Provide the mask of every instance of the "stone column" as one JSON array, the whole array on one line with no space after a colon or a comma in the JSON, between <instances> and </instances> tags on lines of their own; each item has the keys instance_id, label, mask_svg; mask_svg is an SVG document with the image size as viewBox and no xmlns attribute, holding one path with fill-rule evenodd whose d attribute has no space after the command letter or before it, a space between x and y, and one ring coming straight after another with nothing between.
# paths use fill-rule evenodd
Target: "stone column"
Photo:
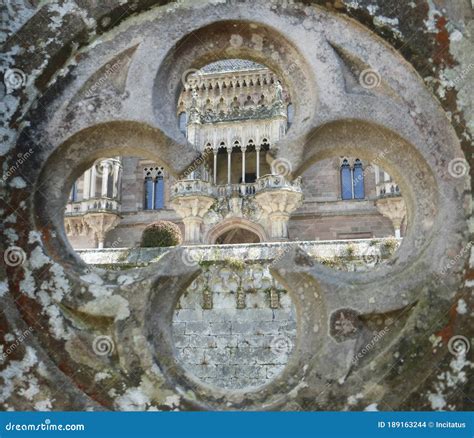
<instances>
[{"instance_id":1,"label":"stone column","mask_svg":"<svg viewBox=\"0 0 474 438\"><path fill-rule=\"evenodd\" d=\"M213 159L214 157L213 166L213 180L215 186L217 183L217 157L218 149L214 149L213 152Z\"/></svg>"},{"instance_id":2,"label":"stone column","mask_svg":"<svg viewBox=\"0 0 474 438\"><path fill-rule=\"evenodd\" d=\"M96 185L97 173L96 164L93 164L95 165L91 168L91 172L90 191L90 198L95 198L96 196Z\"/></svg>"},{"instance_id":3,"label":"stone column","mask_svg":"<svg viewBox=\"0 0 474 438\"><path fill-rule=\"evenodd\" d=\"M232 184L231 183L231 162L232 146L228 147L227 146L228 162L228 166L227 173L228 185Z\"/></svg>"},{"instance_id":4,"label":"stone column","mask_svg":"<svg viewBox=\"0 0 474 438\"><path fill-rule=\"evenodd\" d=\"M89 199L90 195L91 174L91 169L89 169L85 171L83 179L83 200Z\"/></svg>"},{"instance_id":5,"label":"stone column","mask_svg":"<svg viewBox=\"0 0 474 438\"><path fill-rule=\"evenodd\" d=\"M406 206L404 201L401 196L396 196L394 197L389 197L381 198L376 200L376 206L380 213L391 220L394 227L396 239L401 237L401 225L406 214Z\"/></svg>"},{"instance_id":6,"label":"stone column","mask_svg":"<svg viewBox=\"0 0 474 438\"><path fill-rule=\"evenodd\" d=\"M288 223L291 213L298 208L302 201L303 197L299 180L294 183L286 181L284 177L272 175L268 175L259 180L255 200L263 210L267 220L267 231L272 240L280 241L288 239Z\"/></svg>"},{"instance_id":7,"label":"stone column","mask_svg":"<svg viewBox=\"0 0 474 438\"><path fill-rule=\"evenodd\" d=\"M120 196L119 190L120 192L120 186L122 171L121 159L117 158L114 162L113 167L113 190L112 197L117 200Z\"/></svg>"},{"instance_id":8,"label":"stone column","mask_svg":"<svg viewBox=\"0 0 474 438\"><path fill-rule=\"evenodd\" d=\"M178 196L173 199L171 203L172 208L182 217L185 228L184 244L197 244L202 243L201 231L201 227L205 215L214 202L212 197L204 195L195 194L191 195Z\"/></svg>"},{"instance_id":9,"label":"stone column","mask_svg":"<svg viewBox=\"0 0 474 438\"><path fill-rule=\"evenodd\" d=\"M244 146L241 147L242 157L242 183L245 184L245 174L246 166L245 159L246 147Z\"/></svg>"},{"instance_id":10,"label":"stone column","mask_svg":"<svg viewBox=\"0 0 474 438\"><path fill-rule=\"evenodd\" d=\"M110 168L110 164L108 161L104 161L100 163L101 169L102 167L101 196L103 197L107 197L108 181L109 174Z\"/></svg>"},{"instance_id":11,"label":"stone column","mask_svg":"<svg viewBox=\"0 0 474 438\"><path fill-rule=\"evenodd\" d=\"M245 185L245 175L246 165L245 161L246 153L246 146L242 146L241 148L242 156L242 178L241 176L242 182L241 191L242 195L246 195L245 190L246 190Z\"/></svg>"},{"instance_id":12,"label":"stone column","mask_svg":"<svg viewBox=\"0 0 474 438\"><path fill-rule=\"evenodd\" d=\"M256 178L258 179L260 176L260 151L261 149L259 145L258 144L255 148L256 154Z\"/></svg>"},{"instance_id":13,"label":"stone column","mask_svg":"<svg viewBox=\"0 0 474 438\"><path fill-rule=\"evenodd\" d=\"M109 213L88 213L84 215L84 220L87 225L94 231L97 243L97 248L102 249L104 245L106 234L111 230L116 227L120 220L120 218L117 214Z\"/></svg>"},{"instance_id":14,"label":"stone column","mask_svg":"<svg viewBox=\"0 0 474 438\"><path fill-rule=\"evenodd\" d=\"M198 244L202 242L201 229L204 217L214 202L215 198L212 191L213 189L209 182L194 180L196 181L178 181L171 189L172 194L171 203L172 208L182 217L185 228L184 244Z\"/></svg>"}]
</instances>

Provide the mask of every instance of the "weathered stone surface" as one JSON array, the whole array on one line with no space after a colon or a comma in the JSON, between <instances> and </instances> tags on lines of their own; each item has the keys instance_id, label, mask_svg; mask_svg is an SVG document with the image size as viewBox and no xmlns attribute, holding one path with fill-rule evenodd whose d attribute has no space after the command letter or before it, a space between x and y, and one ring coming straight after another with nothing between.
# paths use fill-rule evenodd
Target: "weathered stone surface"
<instances>
[{"instance_id":1,"label":"weathered stone surface","mask_svg":"<svg viewBox=\"0 0 474 438\"><path fill-rule=\"evenodd\" d=\"M2 58L2 144L0 150L3 173L15 166L19 154L35 151L25 163L1 182L4 258L0 286L3 353L0 373L3 383L0 402L3 409L301 409L361 409L374 404L380 409L472 409L472 335L473 271L465 266L471 248L467 224L471 201L468 162L472 163L472 85L469 55L472 51L472 9L467 1L456 7L444 1L396 2L340 1L290 4L286 2L108 2L41 2L36 11L23 7L6 35ZM63 215L67 187L100 156L121 154L150 157L178 175L198 154L179 133L174 109L183 70L200 67L218 57L243 57L268 64L288 84L296 109L293 127L278 147L278 156L291 162L295 177L313 162L337 154L349 154L380 163L398 182L406 200L409 231L392 262L368 273L338 273L316 263L299 250L290 251L272 270L294 301L298 324L296 343L285 369L266 385L243 394L204 386L191 379L177 360L171 332L173 315L181 294L199 274L199 268L185 263L182 251L173 251L148 267L127 272L91 270L74 254L65 237ZM95 98L91 110L85 105L71 109L70 103L79 102L103 67L125 55L131 58L122 77ZM422 80L433 88L444 108Z\"/></svg>"}]
</instances>

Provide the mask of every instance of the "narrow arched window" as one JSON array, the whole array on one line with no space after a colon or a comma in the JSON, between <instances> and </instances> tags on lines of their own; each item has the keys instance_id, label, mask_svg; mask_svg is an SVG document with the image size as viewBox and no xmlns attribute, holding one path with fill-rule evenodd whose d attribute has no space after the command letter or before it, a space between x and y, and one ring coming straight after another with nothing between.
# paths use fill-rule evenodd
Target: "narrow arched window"
<instances>
[{"instance_id":1,"label":"narrow arched window","mask_svg":"<svg viewBox=\"0 0 474 438\"><path fill-rule=\"evenodd\" d=\"M287 105L287 122L288 128L290 127L293 121L294 117L294 108L292 103L291 103Z\"/></svg>"},{"instance_id":2,"label":"narrow arched window","mask_svg":"<svg viewBox=\"0 0 474 438\"><path fill-rule=\"evenodd\" d=\"M77 200L78 195L77 192L77 182L75 182L72 187L70 195L70 202L76 202Z\"/></svg>"},{"instance_id":3,"label":"narrow arched window","mask_svg":"<svg viewBox=\"0 0 474 438\"><path fill-rule=\"evenodd\" d=\"M364 180L364 174L362 164L360 160L356 159L354 164L353 173L354 199L365 199Z\"/></svg>"},{"instance_id":4,"label":"narrow arched window","mask_svg":"<svg viewBox=\"0 0 474 438\"><path fill-rule=\"evenodd\" d=\"M343 200L349 200L353 198L352 175L351 168L349 162L345 159L342 163L340 170L341 180L341 196Z\"/></svg>"},{"instance_id":5,"label":"narrow arched window","mask_svg":"<svg viewBox=\"0 0 474 438\"><path fill-rule=\"evenodd\" d=\"M152 210L153 208L153 193L154 185L153 178L150 176L146 176L144 181L145 197L144 208L147 210Z\"/></svg>"},{"instance_id":6,"label":"narrow arched window","mask_svg":"<svg viewBox=\"0 0 474 438\"><path fill-rule=\"evenodd\" d=\"M187 122L187 116L186 112L181 112L178 117L179 126L179 130L184 134L186 134Z\"/></svg>"},{"instance_id":7,"label":"narrow arched window","mask_svg":"<svg viewBox=\"0 0 474 438\"><path fill-rule=\"evenodd\" d=\"M154 209L160 209L164 208L164 184L163 175L158 175L156 178L155 182L154 203Z\"/></svg>"},{"instance_id":8,"label":"narrow arched window","mask_svg":"<svg viewBox=\"0 0 474 438\"><path fill-rule=\"evenodd\" d=\"M113 182L114 178L112 173L110 171L107 178L107 191L106 195L108 198L112 198L113 196Z\"/></svg>"}]
</instances>

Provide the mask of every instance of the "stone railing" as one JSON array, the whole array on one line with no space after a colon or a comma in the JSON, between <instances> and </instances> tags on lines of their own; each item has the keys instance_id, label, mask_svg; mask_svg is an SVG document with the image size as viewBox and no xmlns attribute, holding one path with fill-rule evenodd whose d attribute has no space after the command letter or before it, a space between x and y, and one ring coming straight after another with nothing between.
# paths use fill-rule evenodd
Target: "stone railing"
<instances>
[{"instance_id":1,"label":"stone railing","mask_svg":"<svg viewBox=\"0 0 474 438\"><path fill-rule=\"evenodd\" d=\"M203 195L211 196L215 196L214 186L209 182L197 179L191 180L182 180L177 182L172 186L171 193L171 197L174 198L182 196Z\"/></svg>"},{"instance_id":2,"label":"stone railing","mask_svg":"<svg viewBox=\"0 0 474 438\"><path fill-rule=\"evenodd\" d=\"M382 182L378 184L377 185L376 187L377 195L379 197L402 196L398 185L393 182Z\"/></svg>"},{"instance_id":3,"label":"stone railing","mask_svg":"<svg viewBox=\"0 0 474 438\"><path fill-rule=\"evenodd\" d=\"M104 212L119 213L121 209L121 203L115 199L107 198L93 198L80 201L76 202L70 202L66 205L65 216L79 216L83 215L87 213L98 212Z\"/></svg>"},{"instance_id":4,"label":"stone railing","mask_svg":"<svg viewBox=\"0 0 474 438\"><path fill-rule=\"evenodd\" d=\"M265 175L257 180L256 185L256 193L266 190L289 190L298 192L302 192L301 183L301 176L292 181L290 181L282 175Z\"/></svg>"},{"instance_id":5,"label":"stone railing","mask_svg":"<svg viewBox=\"0 0 474 438\"><path fill-rule=\"evenodd\" d=\"M377 239L339 240L315 241L292 241L288 242L223 245L204 245L182 246L188 249L189 255L186 259L191 259L197 262L220 262L228 260L235 260L255 262L260 261L269 263L276 259L282 258L284 254L296 246L300 247L311 256L322 263L339 269L350 270L364 270L382 262L391 256L401 244L403 239L385 238ZM120 269L124 267L144 266L156 261L171 249L169 248L108 248L104 249L93 249L77 250L80 256L86 263L100 267L107 267L111 269Z\"/></svg>"},{"instance_id":6,"label":"stone railing","mask_svg":"<svg viewBox=\"0 0 474 438\"><path fill-rule=\"evenodd\" d=\"M239 194L245 196L250 196L256 194L256 183L242 183L240 184L232 184L215 186L215 190L214 192L217 197L228 197L234 194Z\"/></svg>"}]
</instances>

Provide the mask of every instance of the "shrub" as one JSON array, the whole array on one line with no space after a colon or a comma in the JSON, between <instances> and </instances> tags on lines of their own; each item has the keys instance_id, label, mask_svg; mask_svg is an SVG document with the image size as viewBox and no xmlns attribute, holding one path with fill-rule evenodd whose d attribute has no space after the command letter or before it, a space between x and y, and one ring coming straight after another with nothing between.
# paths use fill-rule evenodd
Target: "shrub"
<instances>
[{"instance_id":1,"label":"shrub","mask_svg":"<svg viewBox=\"0 0 474 438\"><path fill-rule=\"evenodd\" d=\"M177 225L168 221L157 221L147 226L142 233L141 242L140 247L166 247L178 245L182 242L181 231Z\"/></svg>"},{"instance_id":2,"label":"shrub","mask_svg":"<svg viewBox=\"0 0 474 438\"><path fill-rule=\"evenodd\" d=\"M381 250L384 255L388 257L390 257L395 252L399 245L398 241L394 238L388 238L383 242Z\"/></svg>"}]
</instances>

